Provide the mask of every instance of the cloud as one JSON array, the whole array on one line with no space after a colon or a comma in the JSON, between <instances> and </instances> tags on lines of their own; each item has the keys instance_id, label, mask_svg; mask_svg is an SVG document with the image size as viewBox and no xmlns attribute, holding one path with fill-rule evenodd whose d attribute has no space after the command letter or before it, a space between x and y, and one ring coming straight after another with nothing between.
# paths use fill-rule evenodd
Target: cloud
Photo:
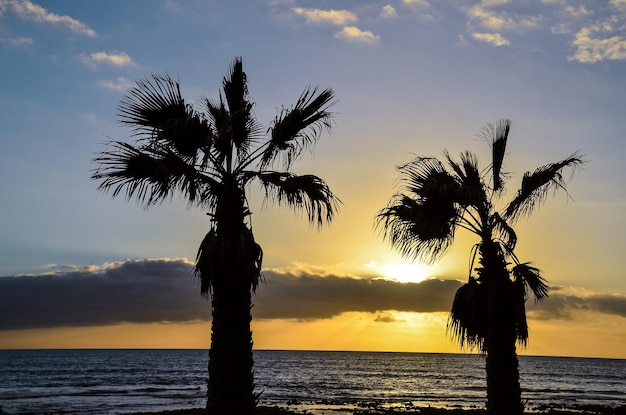
<instances>
[{"instance_id":1,"label":"cloud","mask_svg":"<svg viewBox=\"0 0 626 415\"><path fill-rule=\"evenodd\" d=\"M346 26L339 32L335 33L334 37L338 39L369 44L374 44L378 43L380 39L380 35L375 35L370 31L363 31L357 27L353 26Z\"/></svg>"},{"instance_id":2,"label":"cloud","mask_svg":"<svg viewBox=\"0 0 626 415\"><path fill-rule=\"evenodd\" d=\"M394 18L398 16L396 11L394 7L389 4L383 6L380 13L380 17L385 18Z\"/></svg>"},{"instance_id":3,"label":"cloud","mask_svg":"<svg viewBox=\"0 0 626 415\"><path fill-rule=\"evenodd\" d=\"M297 7L290 9L296 14L305 18L307 22L316 24L327 23L338 25L343 25L357 22L358 18L354 13L346 10L330 10L312 9Z\"/></svg>"},{"instance_id":4,"label":"cloud","mask_svg":"<svg viewBox=\"0 0 626 415\"><path fill-rule=\"evenodd\" d=\"M503 37L498 33L494 34L488 33L473 33L472 36L475 39L482 42L490 43L496 46L505 46L510 44L509 40Z\"/></svg>"},{"instance_id":5,"label":"cloud","mask_svg":"<svg viewBox=\"0 0 626 415\"><path fill-rule=\"evenodd\" d=\"M617 16L613 16L612 18L583 28L578 31L572 44L576 47L576 53L567 59L571 61L576 61L584 63L593 63L608 60L622 60L626 59L626 37L618 35L614 35L615 30L615 25L620 20Z\"/></svg>"},{"instance_id":6,"label":"cloud","mask_svg":"<svg viewBox=\"0 0 626 415\"><path fill-rule=\"evenodd\" d=\"M44 8L27 0L0 0L0 10L11 10L22 19L42 23L56 24L64 26L75 33L90 37L96 36L96 32L83 23L67 15L59 15L49 12Z\"/></svg>"},{"instance_id":7,"label":"cloud","mask_svg":"<svg viewBox=\"0 0 626 415\"><path fill-rule=\"evenodd\" d=\"M115 80L102 80L98 81L98 86L108 89L118 91L125 91L129 89L133 84L131 81L124 77L119 77Z\"/></svg>"},{"instance_id":8,"label":"cloud","mask_svg":"<svg viewBox=\"0 0 626 415\"><path fill-rule=\"evenodd\" d=\"M561 319L568 320L572 319L574 311L593 312L614 315L621 317L626 318L626 295L605 293L600 293L561 287L552 287L549 298L538 306L530 304L528 307L529 313L533 318L545 320L552 319Z\"/></svg>"},{"instance_id":9,"label":"cloud","mask_svg":"<svg viewBox=\"0 0 626 415\"><path fill-rule=\"evenodd\" d=\"M417 6L423 8L430 8L431 6L429 2L425 0L404 0L401 2L405 5L413 6Z\"/></svg>"},{"instance_id":10,"label":"cloud","mask_svg":"<svg viewBox=\"0 0 626 415\"><path fill-rule=\"evenodd\" d=\"M31 37L20 37L18 38L0 38L0 43L7 44L12 46L31 45L32 45L33 41Z\"/></svg>"},{"instance_id":11,"label":"cloud","mask_svg":"<svg viewBox=\"0 0 626 415\"><path fill-rule=\"evenodd\" d=\"M477 6L470 8L468 12L468 16L471 22L476 21L481 28L497 31L536 27L541 19L541 16L526 16L528 15L515 16L515 18L510 17L509 13L504 11L498 12L486 9L486 7L499 5L505 3L494 2L484 2Z\"/></svg>"},{"instance_id":12,"label":"cloud","mask_svg":"<svg viewBox=\"0 0 626 415\"><path fill-rule=\"evenodd\" d=\"M610 0L610 6L621 12L626 13L626 0Z\"/></svg>"},{"instance_id":13,"label":"cloud","mask_svg":"<svg viewBox=\"0 0 626 415\"><path fill-rule=\"evenodd\" d=\"M130 261L85 267L55 267L42 275L0 277L0 330L70 326L93 326L123 323L178 322L197 320L210 320L210 304L199 295L199 282L192 277L192 264L186 260L155 259ZM460 283L456 281L429 280L418 284L403 284L384 280L323 276L304 272L297 275L269 270L265 273L266 284L261 287L254 299L253 317L260 319L284 319L305 320L326 319L350 311L375 313L390 310L419 312L448 311L454 294Z\"/></svg>"},{"instance_id":14,"label":"cloud","mask_svg":"<svg viewBox=\"0 0 626 415\"><path fill-rule=\"evenodd\" d=\"M184 259L154 259L150 260L136 260L83 267L51 265L50 271L39 275L0 277L0 330L82 326L94 326L130 323L210 321L210 303L201 297L198 281L192 277L192 263ZM299 271L264 270L266 283L260 287L254 298L253 317L260 320L283 319L302 321L328 319L350 312L371 313L378 322L394 322L398 315L390 311L422 313L449 312L455 292L461 285L459 281L431 279L418 283L402 283L369 277L363 278L319 274L301 267ZM528 303L529 317L537 319L571 319L574 311L595 312L626 317L626 295L600 293L555 287L549 298L540 304Z\"/></svg>"},{"instance_id":15,"label":"cloud","mask_svg":"<svg viewBox=\"0 0 626 415\"><path fill-rule=\"evenodd\" d=\"M128 66L132 66L136 64L133 61L130 56L123 52L119 53L114 53L110 54L106 52L97 52L87 55L83 55L79 57L80 61L88 66L95 67L101 64L106 64L115 66L119 67Z\"/></svg>"},{"instance_id":16,"label":"cloud","mask_svg":"<svg viewBox=\"0 0 626 415\"><path fill-rule=\"evenodd\" d=\"M593 14L593 12L589 11L584 5L580 5L577 7L575 7L571 5L567 5L564 9L564 12L571 16L575 18L581 18Z\"/></svg>"}]
</instances>

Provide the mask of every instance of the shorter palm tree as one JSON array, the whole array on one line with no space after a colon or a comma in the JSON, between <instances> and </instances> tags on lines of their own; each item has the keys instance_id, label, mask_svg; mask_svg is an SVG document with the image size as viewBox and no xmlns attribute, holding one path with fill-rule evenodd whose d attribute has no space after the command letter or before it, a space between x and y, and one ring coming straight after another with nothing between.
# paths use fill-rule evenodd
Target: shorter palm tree
<instances>
[{"instance_id":1,"label":"shorter palm tree","mask_svg":"<svg viewBox=\"0 0 626 415\"><path fill-rule=\"evenodd\" d=\"M195 274L200 280L201 295L211 297L212 319L211 349L209 354L207 412L211 415L251 415L255 412L257 397L254 392L251 320L252 296L261 280L262 250L255 240L251 229L247 190L252 182L260 183L266 198L306 213L309 221L319 226L333 219L339 201L321 178L313 175L297 175L290 170L292 165L306 149L312 148L323 130L331 128L332 114L328 110L333 103L334 95L331 89L306 88L292 108L282 108L267 130L261 127L253 113L254 103L248 95L247 78L240 58L236 58L222 84L223 88L218 100L204 99L204 113L195 109L183 99L178 82L167 76L158 76L137 82L119 107L121 122L131 127L138 140L133 144L115 141L94 160L98 166L91 178L100 181L99 189L111 192L114 197L124 193L128 199L134 198L148 207L169 199L176 193L181 193L191 205L207 209L210 219L209 230L198 250ZM274 170L279 163L283 171Z\"/></svg>"},{"instance_id":2,"label":"shorter palm tree","mask_svg":"<svg viewBox=\"0 0 626 415\"><path fill-rule=\"evenodd\" d=\"M456 291L447 328L460 345L478 349L486 354L487 390L487 413L494 415L511 415L523 413L516 349L516 342L526 346L528 336L525 303L530 292L538 302L548 297L548 287L539 270L528 262L521 262L515 254L517 236L512 226L521 216L527 216L544 201L551 190L566 190L567 179L562 175L565 169L577 170L583 166L584 160L576 153L561 161L545 165L524 174L520 188L513 199L498 210L496 203L503 194L504 186L509 175L502 168L511 122L504 119L483 128L482 136L492 148L492 162L487 168L481 169L477 157L471 152L462 153L458 162L445 150L443 162L433 157L420 157L398 168L400 175L400 190L377 215L377 228L382 228L384 238L405 257L432 262L440 258L452 245L457 229L464 229L476 235L479 241L472 249L468 281Z\"/></svg>"}]
</instances>

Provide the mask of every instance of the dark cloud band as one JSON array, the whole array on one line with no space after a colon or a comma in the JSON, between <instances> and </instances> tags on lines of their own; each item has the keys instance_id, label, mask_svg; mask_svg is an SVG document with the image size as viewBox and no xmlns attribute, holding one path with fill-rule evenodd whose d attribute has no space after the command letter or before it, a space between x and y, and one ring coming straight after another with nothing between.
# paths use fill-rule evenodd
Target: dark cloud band
<instances>
[{"instance_id":1,"label":"dark cloud band","mask_svg":"<svg viewBox=\"0 0 626 415\"><path fill-rule=\"evenodd\" d=\"M31 276L0 277L0 330L70 326L92 326L122 323L177 322L196 320L210 320L210 304L199 295L199 282L192 277L192 266L188 261L159 259L131 261L96 268L70 269L61 272ZM461 283L454 280L429 280L419 283L402 283L372 278L359 279L336 276L320 276L309 273L299 275L265 271L266 284L260 287L254 299L253 315L255 319L286 319L309 320L330 318L345 312L379 312L389 310L412 312L448 312L455 292ZM568 318L572 309L589 310L626 317L626 296L602 294L575 296L555 288L548 300L538 307L528 304L534 318ZM379 321L391 321L382 317Z\"/></svg>"}]
</instances>

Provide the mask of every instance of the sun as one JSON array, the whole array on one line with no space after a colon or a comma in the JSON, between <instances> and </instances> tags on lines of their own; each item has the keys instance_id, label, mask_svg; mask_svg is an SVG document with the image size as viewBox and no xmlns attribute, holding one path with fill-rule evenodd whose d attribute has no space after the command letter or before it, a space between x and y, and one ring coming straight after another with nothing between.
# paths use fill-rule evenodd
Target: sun
<instances>
[{"instance_id":1,"label":"sun","mask_svg":"<svg viewBox=\"0 0 626 415\"><path fill-rule=\"evenodd\" d=\"M429 278L432 274L432 270L429 266L419 262L403 262L403 261L392 263L382 264L378 264L371 260L370 263L366 264L365 266L378 272L386 279L403 283L419 283Z\"/></svg>"}]
</instances>

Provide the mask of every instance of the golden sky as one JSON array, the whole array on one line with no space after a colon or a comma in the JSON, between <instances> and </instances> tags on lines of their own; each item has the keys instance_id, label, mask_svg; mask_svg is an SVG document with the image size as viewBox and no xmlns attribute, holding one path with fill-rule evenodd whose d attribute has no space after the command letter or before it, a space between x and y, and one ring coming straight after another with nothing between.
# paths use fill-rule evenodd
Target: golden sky
<instances>
[{"instance_id":1,"label":"golden sky","mask_svg":"<svg viewBox=\"0 0 626 415\"><path fill-rule=\"evenodd\" d=\"M515 194L523 173L580 151L590 163L568 185L569 195L559 192L529 218L517 222L518 257L541 269L552 288L550 299L539 305L529 304L530 344L522 353L626 358L626 214L626 139L626 75L626 8L623 1L538 0L529 2L466 0L436 1L334 1L178 2L111 1L98 3L0 0L0 126L0 348L113 347L208 347L210 312L189 272L198 247L208 228L207 214L177 199L149 210L97 191L90 161L108 140L132 140L132 132L117 123L117 107L130 85L153 74L169 74L180 81L184 96L194 105L205 96L214 100L232 59L241 55L256 116L266 128L281 108L292 105L307 85L334 88L336 99L332 132L322 134L313 154L305 153L295 165L295 172L323 177L343 203L334 222L318 231L288 210L263 202L258 188L250 188L251 219L256 239L263 247L267 285L260 286L254 310L255 347L263 349L389 350L458 352L459 348L445 335L446 320L455 289L467 279L472 237L461 232L449 253L435 264L411 264L392 251L373 226L376 213L386 205L397 184L395 167L419 156L440 156L445 148L454 156L470 149L486 164L491 151L477 136L483 126L505 117L513 120L504 169L512 174L504 202Z\"/></svg>"}]
</instances>

